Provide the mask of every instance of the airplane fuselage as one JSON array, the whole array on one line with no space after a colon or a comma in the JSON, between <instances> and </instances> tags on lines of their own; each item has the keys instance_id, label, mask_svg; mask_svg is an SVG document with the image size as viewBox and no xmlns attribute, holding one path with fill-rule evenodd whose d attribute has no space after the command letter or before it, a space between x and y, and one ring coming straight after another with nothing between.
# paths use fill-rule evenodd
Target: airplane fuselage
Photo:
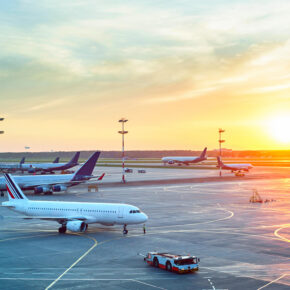
<instances>
[{"instance_id":1,"label":"airplane fuselage","mask_svg":"<svg viewBox=\"0 0 290 290\"><path fill-rule=\"evenodd\" d=\"M142 212L136 207L128 204L108 203L90 203L50 201L36 201L26 200L21 202L17 201L13 202L10 201L1 203L5 206L12 210L26 215L30 217L52 218L59 219L83 220L84 219L87 224L96 223L107 225L111 225L138 224L146 222L148 218L146 214Z\"/></svg>"}]
</instances>

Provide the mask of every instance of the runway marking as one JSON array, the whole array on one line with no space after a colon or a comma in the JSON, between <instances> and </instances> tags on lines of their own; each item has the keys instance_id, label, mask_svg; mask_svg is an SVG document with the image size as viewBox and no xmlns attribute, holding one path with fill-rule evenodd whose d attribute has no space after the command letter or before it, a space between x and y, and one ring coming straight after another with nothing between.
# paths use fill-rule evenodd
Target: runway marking
<instances>
[{"instance_id":1,"label":"runway marking","mask_svg":"<svg viewBox=\"0 0 290 290\"><path fill-rule=\"evenodd\" d=\"M283 275L272 281L261 287L256 290L259 290L265 288L270 285L278 281L284 277L290 275L290 274L283 274Z\"/></svg>"},{"instance_id":2,"label":"runway marking","mask_svg":"<svg viewBox=\"0 0 290 290\"><path fill-rule=\"evenodd\" d=\"M286 228L290 227L290 224L287 224L275 230L274 235L280 239L278 240L280 240L290 243L290 240L284 237L277 233L279 232L279 231L285 228Z\"/></svg>"},{"instance_id":3,"label":"runway marking","mask_svg":"<svg viewBox=\"0 0 290 290\"><path fill-rule=\"evenodd\" d=\"M130 280L141 284L142 284L155 288L166 290L168 289L160 287L147 283L143 282L133 279Z\"/></svg>"},{"instance_id":4,"label":"runway marking","mask_svg":"<svg viewBox=\"0 0 290 290\"><path fill-rule=\"evenodd\" d=\"M49 289L54 285L69 271L76 265L85 257L98 245L98 243L96 239L92 237L86 235L82 235L77 233L74 234L82 237L86 237L94 241L94 243L92 247L91 247L80 257L68 268L56 279L48 286L44 289L47 290Z\"/></svg>"}]
</instances>

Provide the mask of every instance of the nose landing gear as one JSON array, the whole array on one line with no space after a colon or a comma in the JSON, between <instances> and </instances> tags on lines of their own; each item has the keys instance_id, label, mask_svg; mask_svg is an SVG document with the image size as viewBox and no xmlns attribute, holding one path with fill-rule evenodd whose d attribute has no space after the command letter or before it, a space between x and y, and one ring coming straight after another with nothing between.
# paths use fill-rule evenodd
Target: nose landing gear
<instances>
[{"instance_id":1,"label":"nose landing gear","mask_svg":"<svg viewBox=\"0 0 290 290\"><path fill-rule=\"evenodd\" d=\"M127 226L128 225L124 224L123 229L123 233L124 235L128 234Z\"/></svg>"}]
</instances>

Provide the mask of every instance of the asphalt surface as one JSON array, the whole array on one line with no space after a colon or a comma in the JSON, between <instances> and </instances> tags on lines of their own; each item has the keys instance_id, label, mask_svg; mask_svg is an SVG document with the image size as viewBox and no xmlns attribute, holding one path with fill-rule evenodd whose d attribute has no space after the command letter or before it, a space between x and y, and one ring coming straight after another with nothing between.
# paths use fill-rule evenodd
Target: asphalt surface
<instances>
[{"instance_id":1,"label":"asphalt surface","mask_svg":"<svg viewBox=\"0 0 290 290\"><path fill-rule=\"evenodd\" d=\"M265 169L265 178L254 180L239 179L231 181L208 182L188 184L128 187L100 187L98 192L88 193L85 186L71 188L68 193L49 196L28 196L32 199L75 201L108 202L123 202L138 206L150 217L146 225L147 233L143 234L142 225L130 226L128 236L123 236L121 227L106 227L98 225L90 225L87 234L68 233L60 236L57 231L58 224L53 222L23 220L20 215L5 208L0 207L0 289L185 289L290 289L290 178L285 178L285 173L282 169L281 178L276 177L280 169L272 169L275 179L271 179L271 169ZM146 265L139 253L144 254L153 250L195 255L201 258L200 269L197 273L180 275L151 267ZM271 202L260 204L252 204L248 202L254 188L258 190L263 199L276 200ZM168 169L160 170L161 175L168 176ZM199 177L201 173L195 170L191 173ZM189 171L176 169L178 174ZM149 178L151 173L147 172L143 177ZM110 176L116 177L113 169ZM0 201L5 201L7 197L1 197ZM151 174L156 177L156 172Z\"/></svg>"}]
</instances>

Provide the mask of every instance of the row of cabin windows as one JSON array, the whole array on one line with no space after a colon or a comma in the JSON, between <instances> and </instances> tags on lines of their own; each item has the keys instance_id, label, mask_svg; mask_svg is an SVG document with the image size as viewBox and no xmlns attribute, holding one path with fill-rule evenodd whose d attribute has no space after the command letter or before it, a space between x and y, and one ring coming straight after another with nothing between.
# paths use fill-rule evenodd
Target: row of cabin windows
<instances>
[{"instance_id":1,"label":"row of cabin windows","mask_svg":"<svg viewBox=\"0 0 290 290\"><path fill-rule=\"evenodd\" d=\"M55 210L70 211L78 211L78 209L69 209L53 208L43 208L29 207L29 209L42 210ZM88 210L84 209L81 211L90 212L101 212L112 213L116 213L116 211L112 211L96 210Z\"/></svg>"}]
</instances>

